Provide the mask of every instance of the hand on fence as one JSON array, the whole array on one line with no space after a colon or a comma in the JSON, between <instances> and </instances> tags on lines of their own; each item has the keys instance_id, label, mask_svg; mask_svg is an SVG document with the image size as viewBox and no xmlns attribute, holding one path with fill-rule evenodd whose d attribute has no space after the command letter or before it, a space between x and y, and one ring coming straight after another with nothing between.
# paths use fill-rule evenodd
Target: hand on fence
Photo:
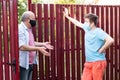
<instances>
[{"instance_id":1,"label":"hand on fence","mask_svg":"<svg viewBox=\"0 0 120 80\"><path fill-rule=\"evenodd\" d=\"M68 10L68 9L64 7L64 9L63 13L65 17L69 15Z\"/></svg>"}]
</instances>

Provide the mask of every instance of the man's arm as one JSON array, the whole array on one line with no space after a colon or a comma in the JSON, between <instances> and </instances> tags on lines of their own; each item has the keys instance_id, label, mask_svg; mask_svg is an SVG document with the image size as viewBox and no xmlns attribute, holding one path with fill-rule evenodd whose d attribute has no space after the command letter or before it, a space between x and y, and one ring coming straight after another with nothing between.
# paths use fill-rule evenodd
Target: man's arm
<instances>
[{"instance_id":1,"label":"man's arm","mask_svg":"<svg viewBox=\"0 0 120 80\"><path fill-rule=\"evenodd\" d=\"M65 17L71 21L72 23L81 28L83 27L83 23L82 23L79 21L73 18L68 15L68 11L67 8L64 8L65 10L63 13Z\"/></svg>"},{"instance_id":2,"label":"man's arm","mask_svg":"<svg viewBox=\"0 0 120 80\"><path fill-rule=\"evenodd\" d=\"M35 42L35 46L42 46L43 47L44 46L44 42Z\"/></svg>"},{"instance_id":3,"label":"man's arm","mask_svg":"<svg viewBox=\"0 0 120 80\"><path fill-rule=\"evenodd\" d=\"M113 42L114 44L114 39L111 37L109 36L105 38L105 44L100 48L98 52L101 53L103 52L112 45Z\"/></svg>"},{"instance_id":4,"label":"man's arm","mask_svg":"<svg viewBox=\"0 0 120 80\"><path fill-rule=\"evenodd\" d=\"M50 53L46 51L46 48L44 47L38 47L26 45L22 45L19 49L22 51L40 51L43 55L48 56L50 56Z\"/></svg>"},{"instance_id":5,"label":"man's arm","mask_svg":"<svg viewBox=\"0 0 120 80\"><path fill-rule=\"evenodd\" d=\"M19 49L23 51L34 51L38 50L38 47L26 45L22 45Z\"/></svg>"},{"instance_id":6,"label":"man's arm","mask_svg":"<svg viewBox=\"0 0 120 80\"><path fill-rule=\"evenodd\" d=\"M53 49L54 47L49 43L51 42L35 42L35 46L44 47L48 49Z\"/></svg>"}]
</instances>

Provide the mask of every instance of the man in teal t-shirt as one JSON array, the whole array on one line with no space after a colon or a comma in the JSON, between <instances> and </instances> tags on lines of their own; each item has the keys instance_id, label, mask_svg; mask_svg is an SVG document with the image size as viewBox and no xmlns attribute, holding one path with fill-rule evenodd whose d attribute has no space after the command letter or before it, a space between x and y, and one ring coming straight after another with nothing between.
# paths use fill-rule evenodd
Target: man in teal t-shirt
<instances>
[{"instance_id":1,"label":"man in teal t-shirt","mask_svg":"<svg viewBox=\"0 0 120 80\"><path fill-rule=\"evenodd\" d=\"M64 14L66 18L70 20L72 23L81 28L85 31L85 54L86 62L85 62L83 71L82 80L102 80L102 79L106 66L105 50L110 47L110 46L114 41L112 37L110 36L105 32L101 29L96 26L98 22L98 16L94 14L90 13L85 15L84 20L85 18L85 22L83 23L80 22L73 18L69 16L68 15L68 10L65 8Z\"/></svg>"}]
</instances>

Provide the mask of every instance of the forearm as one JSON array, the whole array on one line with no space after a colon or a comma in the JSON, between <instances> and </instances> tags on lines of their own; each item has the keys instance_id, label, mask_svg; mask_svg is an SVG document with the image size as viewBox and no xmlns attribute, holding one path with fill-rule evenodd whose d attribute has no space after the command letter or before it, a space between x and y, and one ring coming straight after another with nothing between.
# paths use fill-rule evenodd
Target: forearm
<instances>
[{"instance_id":1,"label":"forearm","mask_svg":"<svg viewBox=\"0 0 120 80\"><path fill-rule=\"evenodd\" d=\"M69 16L66 16L67 20L68 19L74 24L79 27L82 27L84 25L82 23L75 19Z\"/></svg>"},{"instance_id":2,"label":"forearm","mask_svg":"<svg viewBox=\"0 0 120 80\"><path fill-rule=\"evenodd\" d=\"M105 51L105 50L111 46L114 41L112 38L111 39L106 41L105 43L101 48L101 52Z\"/></svg>"},{"instance_id":3,"label":"forearm","mask_svg":"<svg viewBox=\"0 0 120 80\"><path fill-rule=\"evenodd\" d=\"M35 42L35 46L39 46L40 48L40 46L44 46L44 43L42 42Z\"/></svg>"},{"instance_id":4,"label":"forearm","mask_svg":"<svg viewBox=\"0 0 120 80\"><path fill-rule=\"evenodd\" d=\"M34 51L38 50L38 47L26 45L24 45L20 47L20 50L25 51Z\"/></svg>"}]
</instances>

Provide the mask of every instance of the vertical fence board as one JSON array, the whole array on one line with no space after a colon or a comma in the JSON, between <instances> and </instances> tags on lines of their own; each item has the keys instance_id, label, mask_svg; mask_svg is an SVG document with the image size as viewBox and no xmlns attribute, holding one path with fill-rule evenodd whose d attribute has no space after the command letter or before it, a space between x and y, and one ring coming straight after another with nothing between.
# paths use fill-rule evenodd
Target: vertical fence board
<instances>
[{"instance_id":1,"label":"vertical fence board","mask_svg":"<svg viewBox=\"0 0 120 80\"><path fill-rule=\"evenodd\" d=\"M71 32L70 36L71 34L71 40L70 38L71 42L71 58L72 64L71 62L72 68L71 66L72 72L72 80L75 80L75 73L76 75L75 66L76 62L75 61L75 38L74 40L75 36L75 28L73 27L75 27L73 23L70 24L71 28L70 34ZM74 12L75 8L72 4L70 7L71 8L71 12L69 13L71 13L71 17L74 17Z\"/></svg>"},{"instance_id":2,"label":"vertical fence board","mask_svg":"<svg viewBox=\"0 0 120 80\"><path fill-rule=\"evenodd\" d=\"M61 64L61 79L64 79L64 63L63 65L64 61L64 37L63 33L64 35L63 22L63 5L60 5L60 14L59 12L60 16L60 33L58 34L62 35L60 37L60 48L61 52L59 58L60 56L61 62L60 61Z\"/></svg>"},{"instance_id":3,"label":"vertical fence board","mask_svg":"<svg viewBox=\"0 0 120 80\"><path fill-rule=\"evenodd\" d=\"M44 6L44 34L45 32L44 37L45 41L49 41L49 37L48 39L49 36L49 32L48 21L48 5L46 3ZM45 72L46 80L49 80L50 73L48 72L50 72L49 63L49 57L45 57Z\"/></svg>"},{"instance_id":4,"label":"vertical fence board","mask_svg":"<svg viewBox=\"0 0 120 80\"><path fill-rule=\"evenodd\" d=\"M5 80L8 80L10 77L8 72L9 70L9 66L5 63L9 62L9 53L8 49L9 51L8 44L8 19L7 14L8 16L7 11L7 1L2 0L4 1L2 1L3 4L3 8L2 6L3 10L3 32L4 46L4 65L5 69L4 67L5 71L5 75L4 73ZM5 77L6 76L8 77Z\"/></svg>"},{"instance_id":5,"label":"vertical fence board","mask_svg":"<svg viewBox=\"0 0 120 80\"><path fill-rule=\"evenodd\" d=\"M118 28L119 26L118 32L119 42L118 46L119 50L118 48L119 52L118 50L119 56L120 56L120 17L118 17ZM120 80L120 58L119 59L119 64L118 62L119 66L119 71L118 69L119 72L119 76L118 74ZM119 6L118 11L119 9L118 16L120 16L120 7Z\"/></svg>"},{"instance_id":6,"label":"vertical fence board","mask_svg":"<svg viewBox=\"0 0 120 80\"><path fill-rule=\"evenodd\" d=\"M114 11L115 9L114 14L115 15L116 15L115 17L114 15L114 21L115 21L114 25L115 23L115 28L113 32L115 32L114 36L115 34L115 45L116 43L114 50L115 48L115 54L114 52L115 56L115 73L113 74L116 74L115 76L115 80L118 80L117 75L117 56L118 56L117 49L117 40L118 42L117 31L118 27L117 26L118 22L117 22L117 7L114 7Z\"/></svg>"},{"instance_id":7,"label":"vertical fence board","mask_svg":"<svg viewBox=\"0 0 120 80\"><path fill-rule=\"evenodd\" d=\"M13 59L11 58L14 58L15 60L14 53L14 47L15 49L14 44L15 46L14 41L14 28L13 27L14 25L13 20L14 22L13 15L14 15L13 12L13 1L11 0L9 6L9 10L10 14L9 12L10 18L10 55L11 61L10 61L11 63ZM11 72L13 74L14 73L13 70L12 72L13 68L11 68ZM12 79L14 79L14 75L12 75Z\"/></svg>"},{"instance_id":8,"label":"vertical fence board","mask_svg":"<svg viewBox=\"0 0 120 80\"><path fill-rule=\"evenodd\" d=\"M118 29L119 27L118 31L118 35L119 39L118 44L119 42L118 47L119 48L118 51L119 55L117 56L120 56L120 26L119 28L120 24L120 18L118 17ZM118 66L119 70L118 69L119 72L119 76L118 74L120 80L120 59L120 57L118 61L119 61L118 65L119 63L119 68ZM118 15L119 17L120 15L120 6L118 9Z\"/></svg>"},{"instance_id":9,"label":"vertical fence board","mask_svg":"<svg viewBox=\"0 0 120 80\"><path fill-rule=\"evenodd\" d=\"M60 39L61 41L60 36L61 35L60 32L61 34L60 29L60 14L59 16L60 12L60 5L58 3L56 6L56 41L57 49L56 47L57 51L57 56L56 54L57 58L57 75L58 79L57 77L58 80L62 78L61 73L61 57L60 59L61 53L61 48L60 47L61 43Z\"/></svg>"},{"instance_id":10,"label":"vertical fence board","mask_svg":"<svg viewBox=\"0 0 120 80\"><path fill-rule=\"evenodd\" d=\"M113 46L110 47L110 53L111 51L110 56L111 60L109 61L111 61L110 68L110 80L113 80ZM111 14L110 21L111 19L110 23L111 29L110 30L110 34L113 38L113 7L111 7L110 10L110 16Z\"/></svg>"},{"instance_id":11,"label":"vertical fence board","mask_svg":"<svg viewBox=\"0 0 120 80\"><path fill-rule=\"evenodd\" d=\"M70 60L69 47L69 22L67 18L65 18L65 44L66 48L65 46L66 52L65 51L66 56L66 80L70 80ZM67 6L68 8L68 5Z\"/></svg>"},{"instance_id":12,"label":"vertical fence board","mask_svg":"<svg viewBox=\"0 0 120 80\"><path fill-rule=\"evenodd\" d=\"M78 79L82 78L80 76L80 67L81 69L80 60L81 60L80 57L81 59L80 53L81 49L80 51L80 28L77 27L76 30L76 44L77 52L76 50L77 56L77 72L78 70L77 75ZM79 20L79 6L76 6L76 19ZM78 9L78 10L77 11L77 9ZM82 17L83 17L83 16L82 15Z\"/></svg>"},{"instance_id":13,"label":"vertical fence board","mask_svg":"<svg viewBox=\"0 0 120 80\"><path fill-rule=\"evenodd\" d=\"M2 1L0 1L0 73L1 71L0 76L0 80L3 80L3 59L2 46L2 40L3 42L2 37L2 27L3 29L2 20Z\"/></svg>"},{"instance_id":14,"label":"vertical fence board","mask_svg":"<svg viewBox=\"0 0 120 80\"><path fill-rule=\"evenodd\" d=\"M106 32L109 33L109 22L108 24L109 18L108 7L106 7L106 13L105 11L106 15L105 13L106 17L105 20L106 18L106 23L105 28L106 26ZM109 75L109 49L106 50L106 54L107 60L106 58L107 62L106 73L106 75ZM109 79L109 77L106 77L106 79ZM108 16L107 17L107 15L108 15Z\"/></svg>"},{"instance_id":15,"label":"vertical fence board","mask_svg":"<svg viewBox=\"0 0 120 80\"><path fill-rule=\"evenodd\" d=\"M32 79L34 80L38 79L38 77L37 73L38 75L37 70L37 65L32 66L34 67L33 73L34 75L33 74ZM36 4L30 4L32 5L28 5L32 8L30 9L35 15L35 19L36 17L36 13L37 15L36 10ZM36 40L37 35L36 31L37 33L36 27L33 27L32 30L34 36L35 42Z\"/></svg>"},{"instance_id":16,"label":"vertical fence board","mask_svg":"<svg viewBox=\"0 0 120 80\"><path fill-rule=\"evenodd\" d=\"M100 23L99 22L100 16L99 12L100 14L100 10L99 6L96 6L96 14L97 14L99 18L98 17L98 22L97 27L101 25L99 25Z\"/></svg>"},{"instance_id":17,"label":"vertical fence board","mask_svg":"<svg viewBox=\"0 0 120 80\"><path fill-rule=\"evenodd\" d=\"M42 4L38 4L37 8L38 6L37 11L38 9L38 40L39 42L43 42L43 35L42 28L43 30L42 25ZM39 52L38 55L39 53L38 57L39 55L39 78L40 80L44 80L44 71L43 58L43 54Z\"/></svg>"},{"instance_id":18,"label":"vertical fence board","mask_svg":"<svg viewBox=\"0 0 120 80\"><path fill-rule=\"evenodd\" d=\"M104 6L101 6L101 24L100 29L101 27L104 31L104 16L105 18L104 13Z\"/></svg>"},{"instance_id":19,"label":"vertical fence board","mask_svg":"<svg viewBox=\"0 0 120 80\"><path fill-rule=\"evenodd\" d=\"M55 80L56 78L56 64L55 59L56 61L55 54L55 49L56 47L55 42L56 44L55 39L55 25L54 27L55 21L54 16L55 18L54 14L55 16L54 11L55 13L54 8L55 7L52 3L50 6L50 27L51 31L50 29L50 35L51 41L50 41L53 46L54 46L54 50L51 51L51 80Z\"/></svg>"},{"instance_id":20,"label":"vertical fence board","mask_svg":"<svg viewBox=\"0 0 120 80\"><path fill-rule=\"evenodd\" d=\"M85 59L85 50L84 43L85 45L84 38L83 36L82 39L82 67L81 65L82 69L83 70ZM85 9L84 11L84 6L81 6L81 16L80 16L82 20L80 21L83 22L84 22L84 17L85 13L84 15ZM82 31L82 35L84 36L84 31ZM78 79L80 78L79 76Z\"/></svg>"},{"instance_id":21,"label":"vertical fence board","mask_svg":"<svg viewBox=\"0 0 120 80\"><path fill-rule=\"evenodd\" d=\"M36 15L36 5L35 4L31 4L32 9L31 10L35 15L35 17L37 20ZM34 36L35 42L36 40L37 35L36 31L36 27L33 27L32 30Z\"/></svg>"}]
</instances>

